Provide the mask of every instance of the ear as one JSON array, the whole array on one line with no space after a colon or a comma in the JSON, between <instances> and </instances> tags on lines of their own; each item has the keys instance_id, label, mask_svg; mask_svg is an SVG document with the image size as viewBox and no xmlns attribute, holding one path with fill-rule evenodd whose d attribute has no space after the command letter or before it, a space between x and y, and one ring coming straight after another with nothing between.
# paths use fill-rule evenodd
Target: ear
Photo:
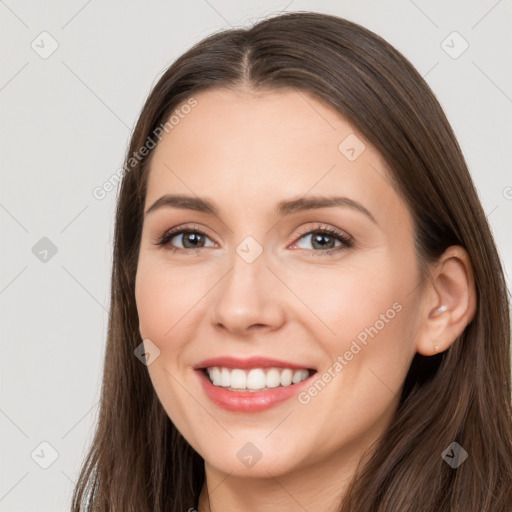
<instances>
[{"instance_id":1,"label":"ear","mask_svg":"<svg viewBox=\"0 0 512 512\"><path fill-rule=\"evenodd\" d=\"M476 294L473 271L470 259L465 249L459 246L450 246L443 254L435 264L429 266L430 277L423 291L422 304L420 308L419 328L416 346L417 353L427 356L434 355L449 348L472 320L476 310Z\"/></svg>"}]
</instances>

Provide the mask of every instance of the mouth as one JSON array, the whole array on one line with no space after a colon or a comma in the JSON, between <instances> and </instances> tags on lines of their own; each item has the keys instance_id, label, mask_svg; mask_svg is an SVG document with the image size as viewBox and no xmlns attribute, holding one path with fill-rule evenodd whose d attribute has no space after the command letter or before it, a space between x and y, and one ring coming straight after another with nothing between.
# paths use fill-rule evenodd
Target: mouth
<instances>
[{"instance_id":1,"label":"mouth","mask_svg":"<svg viewBox=\"0 0 512 512\"><path fill-rule=\"evenodd\" d=\"M259 358L241 359L228 357L205 360L194 367L206 396L216 405L232 412L252 413L262 411L270 408L297 395L303 388L311 383L311 378L317 373L316 369L273 359Z\"/></svg>"},{"instance_id":2,"label":"mouth","mask_svg":"<svg viewBox=\"0 0 512 512\"><path fill-rule=\"evenodd\" d=\"M213 386L220 387L233 392L256 392L267 391L279 387L289 387L304 381L317 372L313 369L295 369L279 367L245 369L239 368L231 368L214 366L200 369Z\"/></svg>"}]
</instances>

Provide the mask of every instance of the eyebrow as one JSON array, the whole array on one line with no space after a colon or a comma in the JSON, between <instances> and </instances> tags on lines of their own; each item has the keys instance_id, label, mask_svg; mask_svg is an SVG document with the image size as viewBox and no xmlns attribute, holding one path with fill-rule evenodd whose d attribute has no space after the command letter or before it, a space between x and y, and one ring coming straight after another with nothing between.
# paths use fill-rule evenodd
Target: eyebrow
<instances>
[{"instance_id":1,"label":"eyebrow","mask_svg":"<svg viewBox=\"0 0 512 512\"><path fill-rule=\"evenodd\" d=\"M289 215L296 212L322 208L337 207L348 207L360 212L367 216L373 223L378 224L375 218L368 209L358 202L346 197L336 196L331 197L317 196L311 196L307 197L300 197L295 199L285 200L278 203L276 209L276 213L282 216ZM166 194L158 199L146 210L145 215L162 208L174 208L190 210L219 216L219 209L210 201L203 198L184 195L178 195Z\"/></svg>"}]
</instances>

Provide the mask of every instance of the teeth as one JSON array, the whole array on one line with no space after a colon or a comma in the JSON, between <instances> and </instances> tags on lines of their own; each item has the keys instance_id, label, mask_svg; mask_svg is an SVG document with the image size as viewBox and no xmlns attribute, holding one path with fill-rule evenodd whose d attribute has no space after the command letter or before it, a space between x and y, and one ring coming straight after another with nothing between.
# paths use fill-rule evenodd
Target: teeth
<instances>
[{"instance_id":1,"label":"teeth","mask_svg":"<svg viewBox=\"0 0 512 512\"><path fill-rule=\"evenodd\" d=\"M211 373L209 373L209 374L213 384L218 386L221 382L221 376L220 371L218 367L213 367Z\"/></svg>"},{"instance_id":2,"label":"teeth","mask_svg":"<svg viewBox=\"0 0 512 512\"><path fill-rule=\"evenodd\" d=\"M302 370L300 371L296 371L293 373L292 382L294 384L296 384L302 381L303 379L303 377Z\"/></svg>"},{"instance_id":3,"label":"teeth","mask_svg":"<svg viewBox=\"0 0 512 512\"><path fill-rule=\"evenodd\" d=\"M279 370L275 368L271 368L268 372L266 376L266 383L267 387L272 388L276 387L280 385L280 374Z\"/></svg>"},{"instance_id":4,"label":"teeth","mask_svg":"<svg viewBox=\"0 0 512 512\"><path fill-rule=\"evenodd\" d=\"M280 386L286 387L290 385L299 383L309 377L309 373L308 369L294 370L287 368L256 368L248 370L238 369L231 369L223 367L213 367L207 368L207 372L213 385L238 390L260 390L274 388Z\"/></svg>"},{"instance_id":5,"label":"teeth","mask_svg":"<svg viewBox=\"0 0 512 512\"><path fill-rule=\"evenodd\" d=\"M247 378L246 374L243 370L239 369L233 369L231 372L231 387L237 389L246 389L246 384Z\"/></svg>"},{"instance_id":6,"label":"teeth","mask_svg":"<svg viewBox=\"0 0 512 512\"><path fill-rule=\"evenodd\" d=\"M222 368L221 371L221 377L220 384L216 383L215 384L215 385L219 385L223 387L229 387L231 382L231 380L230 371L226 368Z\"/></svg>"},{"instance_id":7,"label":"teeth","mask_svg":"<svg viewBox=\"0 0 512 512\"><path fill-rule=\"evenodd\" d=\"M283 386L287 386L291 384L292 382L293 375L293 371L290 369L284 369L281 373L281 385Z\"/></svg>"},{"instance_id":8,"label":"teeth","mask_svg":"<svg viewBox=\"0 0 512 512\"><path fill-rule=\"evenodd\" d=\"M248 374L246 384L247 389L263 389L266 385L266 379L265 374L262 369L252 369Z\"/></svg>"}]
</instances>

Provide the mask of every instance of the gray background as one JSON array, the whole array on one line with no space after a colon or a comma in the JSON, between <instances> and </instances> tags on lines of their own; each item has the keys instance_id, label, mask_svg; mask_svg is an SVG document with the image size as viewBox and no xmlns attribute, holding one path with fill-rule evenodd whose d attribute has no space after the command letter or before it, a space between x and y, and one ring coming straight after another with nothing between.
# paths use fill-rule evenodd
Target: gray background
<instances>
[{"instance_id":1,"label":"gray background","mask_svg":"<svg viewBox=\"0 0 512 512\"><path fill-rule=\"evenodd\" d=\"M66 511L79 467L91 440L97 416L108 312L115 190L99 201L91 193L122 166L123 156L136 118L150 89L167 66L194 43L213 32L226 27L250 25L260 17L281 11L313 10L342 16L377 32L408 57L432 87L445 110L465 154L509 275L512 258L512 243L508 226L512 217L511 134L512 63L511 0L455 1L398 0L394 1L275 1L193 0L183 3L162 2L81 0L48 2L0 0L0 37L3 61L0 88L2 110L0 219L2 230L2 259L0 285L2 343L0 428L2 438L0 511ZM59 45L54 53L47 57L53 41ZM470 45L465 52L453 58L464 48L464 39Z\"/></svg>"}]
</instances>

